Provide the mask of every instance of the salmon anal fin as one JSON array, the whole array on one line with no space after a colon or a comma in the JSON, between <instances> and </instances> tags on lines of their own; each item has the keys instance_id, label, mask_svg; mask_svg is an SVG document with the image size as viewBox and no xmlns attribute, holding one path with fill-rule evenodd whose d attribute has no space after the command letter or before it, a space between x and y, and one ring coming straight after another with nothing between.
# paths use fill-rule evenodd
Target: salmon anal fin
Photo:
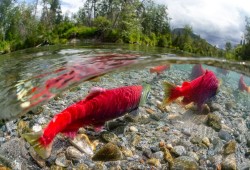
<instances>
[{"instance_id":1,"label":"salmon anal fin","mask_svg":"<svg viewBox=\"0 0 250 170\"><path fill-rule=\"evenodd\" d=\"M79 129L79 128L84 126L84 121L80 119L80 120L74 122L68 125L62 132L64 135L72 139L75 137Z\"/></svg>"}]
</instances>

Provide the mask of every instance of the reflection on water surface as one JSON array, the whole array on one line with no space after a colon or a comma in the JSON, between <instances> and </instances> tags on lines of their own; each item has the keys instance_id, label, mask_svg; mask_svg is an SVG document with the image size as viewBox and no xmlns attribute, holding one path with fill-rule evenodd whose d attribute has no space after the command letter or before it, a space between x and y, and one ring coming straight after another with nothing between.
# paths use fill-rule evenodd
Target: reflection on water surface
<instances>
[{"instance_id":1,"label":"reflection on water surface","mask_svg":"<svg viewBox=\"0 0 250 170\"><path fill-rule=\"evenodd\" d=\"M214 169L225 164L229 158L233 165L240 169L248 168L249 162L250 120L249 116L250 104L250 94L248 90L250 86L249 65L241 62L237 63L217 59L205 58L185 57L181 54L175 53L161 49L137 49L133 47L101 46L94 47L87 46L83 47L75 47L31 49L1 56L0 61L0 101L1 111L0 116L1 120L14 119L1 126L0 133L0 152L3 157L0 161L9 158L17 163L11 167L20 165L36 169L41 167L50 167L55 164L66 167L70 169L79 167L83 161L89 169L98 165L86 153L75 161L69 155L66 162L70 161L70 164L65 165L60 162L61 156L68 153L72 146L78 148L75 141L69 141L62 137L55 138L55 144L52 149L51 157L48 161L40 160L35 157L30 157L26 148L21 148L23 140L19 135L32 131L39 131L58 113L72 104L85 98L92 87L101 87L107 89L130 85L139 85L146 83L151 84L151 91L146 105L140 107L138 115L127 115L107 123L102 133L95 133L90 127L80 131L77 137L82 137L82 133L87 134L92 142L96 139L100 142L97 151L108 141L115 143L122 152L125 159L119 162L119 166L123 168L148 169L152 166L159 168L169 168L170 164L162 155L169 149L175 163L187 158L196 166ZM219 90L215 96L206 101L203 110L198 110L195 104L184 104L181 97L166 106L161 105L164 95L163 80L176 85L181 85L186 81L190 81L203 74L207 69L214 72L219 80L220 84ZM116 162L107 161L102 164L108 169L112 168ZM153 164L150 155L157 160L158 164ZM20 157L21 151L26 153L26 157ZM91 154L96 153L88 146L87 151L91 150ZM27 112L24 116L18 117L16 116ZM237 147L228 148L228 145ZM61 148L61 154L57 154ZM83 152L85 148L80 148ZM35 162L39 162L39 166Z\"/></svg>"},{"instance_id":2,"label":"reflection on water surface","mask_svg":"<svg viewBox=\"0 0 250 170\"><path fill-rule=\"evenodd\" d=\"M9 119L27 111L33 107L54 97L61 92L72 85L76 85L81 82L117 69L130 69L134 68L143 69L148 66L152 66L166 64L187 64L202 63L217 67L214 71L223 79L232 81L232 88L236 89L240 75L237 72L245 74L245 80L246 84L250 85L248 76L250 67L247 63L242 62L236 63L223 60L207 58L184 57L183 54L173 54L172 51L165 50L161 48L153 48L139 49L135 46L129 47L128 46L120 47L108 45L94 47L90 46L70 48L66 47L49 47L38 49L31 49L1 56L0 80L1 96L0 104L2 109L1 116L0 114L1 119ZM183 70L188 66L185 65L178 67ZM189 75L190 68L186 70Z\"/></svg>"}]
</instances>

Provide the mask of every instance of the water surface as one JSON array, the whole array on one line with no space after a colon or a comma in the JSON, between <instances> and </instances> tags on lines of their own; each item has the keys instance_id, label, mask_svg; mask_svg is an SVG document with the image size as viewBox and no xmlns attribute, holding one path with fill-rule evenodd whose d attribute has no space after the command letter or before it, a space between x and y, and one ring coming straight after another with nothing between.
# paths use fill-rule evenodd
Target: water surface
<instances>
[{"instance_id":1,"label":"water surface","mask_svg":"<svg viewBox=\"0 0 250 170\"><path fill-rule=\"evenodd\" d=\"M48 101L65 90L83 82L114 71L122 72L134 69L144 69L149 70L150 67L158 65L168 64L172 65L171 69L182 70L187 74L187 80L192 68L195 63L202 63L205 69L213 70L222 81L231 91L237 99L235 101L241 101L245 106L249 100L249 95L245 92L237 91L240 76L244 74L244 81L250 87L250 64L246 62L234 62L208 57L201 57L174 51L163 48L155 48L143 47L132 45L122 45L102 44L100 45L63 46L51 46L29 49L5 55L0 56L0 105L1 109L0 120L8 120L24 114L33 108ZM221 69L228 70L227 74L223 74ZM142 82L138 79L138 83Z\"/></svg>"}]
</instances>

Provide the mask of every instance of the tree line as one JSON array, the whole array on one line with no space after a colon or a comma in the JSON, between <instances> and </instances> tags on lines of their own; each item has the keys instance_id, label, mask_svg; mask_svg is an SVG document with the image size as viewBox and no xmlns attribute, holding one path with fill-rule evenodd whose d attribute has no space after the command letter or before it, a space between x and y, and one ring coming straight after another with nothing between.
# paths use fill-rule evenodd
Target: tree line
<instances>
[{"instance_id":1,"label":"tree line","mask_svg":"<svg viewBox=\"0 0 250 170\"><path fill-rule=\"evenodd\" d=\"M0 52L4 53L26 48L30 47L34 47L45 44L63 44L74 38L83 39L95 39L103 42L126 43L154 46L166 47L181 50L203 56L225 57L229 59L239 59L250 60L250 24L249 19L246 19L246 35L244 41L236 47L232 47L230 42L226 43L225 50L220 49L210 44L199 36L194 34L192 28L188 25L181 29L177 29L171 30L170 20L167 5L157 4L152 0L86 0L75 14L62 14L60 0L36 0L31 5L24 2L19 3L14 0L1 0L0 5Z\"/></svg>"}]
</instances>

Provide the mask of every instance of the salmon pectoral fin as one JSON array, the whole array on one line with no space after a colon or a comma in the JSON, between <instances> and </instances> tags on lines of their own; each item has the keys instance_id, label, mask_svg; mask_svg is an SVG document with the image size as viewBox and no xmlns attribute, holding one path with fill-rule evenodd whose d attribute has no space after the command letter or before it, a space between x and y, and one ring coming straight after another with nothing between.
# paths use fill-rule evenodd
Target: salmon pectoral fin
<instances>
[{"instance_id":1,"label":"salmon pectoral fin","mask_svg":"<svg viewBox=\"0 0 250 170\"><path fill-rule=\"evenodd\" d=\"M33 147L35 151L41 158L46 159L50 156L52 148L52 143L54 142L52 142L47 146L43 146L39 141L40 138L43 133L42 131L38 131L40 132L36 132L23 134L20 136L22 137Z\"/></svg>"},{"instance_id":2,"label":"salmon pectoral fin","mask_svg":"<svg viewBox=\"0 0 250 170\"><path fill-rule=\"evenodd\" d=\"M77 131L65 131L67 132L62 132L63 134L71 139L72 139L77 135Z\"/></svg>"},{"instance_id":3,"label":"salmon pectoral fin","mask_svg":"<svg viewBox=\"0 0 250 170\"><path fill-rule=\"evenodd\" d=\"M101 122L97 124L93 124L94 131L98 133L102 131L104 127L105 123L106 122Z\"/></svg>"},{"instance_id":4,"label":"salmon pectoral fin","mask_svg":"<svg viewBox=\"0 0 250 170\"><path fill-rule=\"evenodd\" d=\"M190 99L186 97L184 97L182 101L182 104L187 105L191 103L193 101L190 101Z\"/></svg>"},{"instance_id":5,"label":"salmon pectoral fin","mask_svg":"<svg viewBox=\"0 0 250 170\"><path fill-rule=\"evenodd\" d=\"M162 104L163 106L166 105L172 101L179 97L180 96L175 96L179 94L175 94L176 88L176 86L168 82L164 81L163 83L164 91L164 96Z\"/></svg>"}]
</instances>

